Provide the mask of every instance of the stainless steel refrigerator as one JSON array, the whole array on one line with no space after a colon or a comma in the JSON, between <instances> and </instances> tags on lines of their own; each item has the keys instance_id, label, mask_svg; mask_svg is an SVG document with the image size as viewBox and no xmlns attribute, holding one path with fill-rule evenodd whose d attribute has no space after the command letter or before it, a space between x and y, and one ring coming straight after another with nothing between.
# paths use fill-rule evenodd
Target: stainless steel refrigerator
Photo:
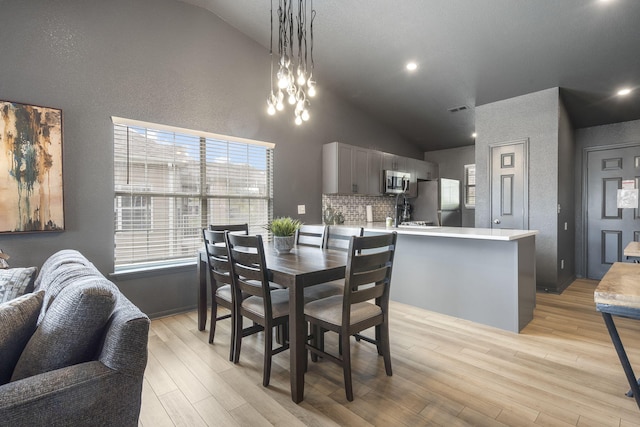
<instances>
[{"instance_id":1,"label":"stainless steel refrigerator","mask_svg":"<svg viewBox=\"0 0 640 427\"><path fill-rule=\"evenodd\" d=\"M418 196L411 201L413 206L413 218L418 221L432 222L434 225L447 226L461 226L461 193L460 181L451 179L442 178L431 181L418 181Z\"/></svg>"}]
</instances>

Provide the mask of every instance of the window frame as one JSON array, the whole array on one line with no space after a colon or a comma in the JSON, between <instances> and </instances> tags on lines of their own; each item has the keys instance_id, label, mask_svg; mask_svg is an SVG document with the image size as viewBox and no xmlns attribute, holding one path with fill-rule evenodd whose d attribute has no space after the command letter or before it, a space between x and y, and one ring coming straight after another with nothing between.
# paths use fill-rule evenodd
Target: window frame
<instances>
[{"instance_id":1,"label":"window frame","mask_svg":"<svg viewBox=\"0 0 640 427\"><path fill-rule=\"evenodd\" d=\"M266 232L263 227L273 218L273 162L275 144L266 142L122 118L113 116L114 206L114 274L126 274L195 264L197 251L202 246L200 230L213 223L248 222L252 233ZM182 137L186 140L185 145L193 149L189 164L185 164L183 172L189 175L186 181L168 183L166 174L155 172L159 178L157 182L153 178L136 176L129 179L130 161L130 144L136 140L128 132L131 128L144 130L145 147L141 147L141 152L153 144L147 136L155 132L163 132L172 137L161 142L174 141L167 146L177 150L183 146ZM133 216L130 229L123 228L122 197L143 197L147 202L144 210L148 216L149 228L137 227ZM144 234L153 236L154 232L167 234L167 258L158 259L158 252L165 250L163 244L144 242L138 246L135 240ZM224 206L240 206L240 213L234 218L230 211L222 209L222 215L230 215L223 219L213 220L221 212L216 199ZM146 171L156 166L155 160L145 158L136 165ZM219 193L215 193L215 180L229 183ZM161 161L172 162L169 154L154 152ZM125 251L131 251L130 257L122 257L122 242L118 248L119 240L125 243ZM260 223L251 223L250 219L256 214L253 209L257 210ZM154 216L168 213L175 213L155 222ZM238 173L241 175L240 185L232 186ZM136 254L139 249L147 254L146 259ZM256 195L247 194L253 189L251 184L256 185ZM220 155L220 147L226 148L226 157ZM123 142L127 144L126 159L123 151ZM206 171L215 171L208 180ZM126 169L126 184L122 169L124 164ZM179 252L187 250L190 254L182 256ZM233 158L240 154L240 163ZM138 140L144 139L137 133ZM122 130L128 130L123 137ZM197 227L193 224L199 220Z\"/></svg>"}]
</instances>

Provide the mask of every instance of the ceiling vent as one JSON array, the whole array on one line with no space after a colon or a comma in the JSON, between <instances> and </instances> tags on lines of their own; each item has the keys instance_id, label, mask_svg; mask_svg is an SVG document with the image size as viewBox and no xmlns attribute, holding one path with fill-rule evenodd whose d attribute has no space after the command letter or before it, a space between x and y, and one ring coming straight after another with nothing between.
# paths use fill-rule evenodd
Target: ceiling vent
<instances>
[{"instance_id":1,"label":"ceiling vent","mask_svg":"<svg viewBox=\"0 0 640 427\"><path fill-rule=\"evenodd\" d=\"M447 110L452 113L453 113L461 111L468 110L469 108L468 106L464 105L456 107L454 107Z\"/></svg>"}]
</instances>

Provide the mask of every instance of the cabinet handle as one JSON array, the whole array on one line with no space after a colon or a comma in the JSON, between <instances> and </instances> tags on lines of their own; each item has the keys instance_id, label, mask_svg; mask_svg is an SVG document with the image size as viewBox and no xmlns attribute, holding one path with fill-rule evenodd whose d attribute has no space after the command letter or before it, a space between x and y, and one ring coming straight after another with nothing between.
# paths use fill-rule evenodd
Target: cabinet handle
<instances>
[{"instance_id":1,"label":"cabinet handle","mask_svg":"<svg viewBox=\"0 0 640 427\"><path fill-rule=\"evenodd\" d=\"M498 219L494 219L494 224L499 224L502 222Z\"/></svg>"}]
</instances>

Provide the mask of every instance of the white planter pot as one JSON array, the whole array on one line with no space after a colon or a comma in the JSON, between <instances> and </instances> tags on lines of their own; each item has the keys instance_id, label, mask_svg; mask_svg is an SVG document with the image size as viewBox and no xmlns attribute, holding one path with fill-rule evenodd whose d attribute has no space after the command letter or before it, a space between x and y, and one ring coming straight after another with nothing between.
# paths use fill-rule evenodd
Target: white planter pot
<instances>
[{"instance_id":1,"label":"white planter pot","mask_svg":"<svg viewBox=\"0 0 640 427\"><path fill-rule=\"evenodd\" d=\"M294 247L295 241L295 235L293 236L274 236L274 249L279 253L288 253Z\"/></svg>"}]
</instances>

